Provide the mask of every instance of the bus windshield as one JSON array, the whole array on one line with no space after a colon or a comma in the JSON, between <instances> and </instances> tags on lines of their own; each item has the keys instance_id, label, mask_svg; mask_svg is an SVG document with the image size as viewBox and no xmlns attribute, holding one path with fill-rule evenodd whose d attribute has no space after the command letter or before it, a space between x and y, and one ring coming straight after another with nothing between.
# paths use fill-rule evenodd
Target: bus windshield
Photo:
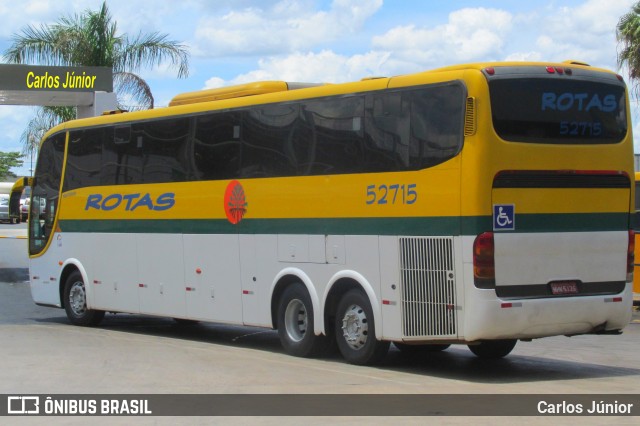
<instances>
[{"instance_id":1,"label":"bus windshield","mask_svg":"<svg viewBox=\"0 0 640 426\"><path fill-rule=\"evenodd\" d=\"M627 133L625 90L625 86L586 80L537 78L504 78L490 81L491 102L493 122L496 131L502 139L513 142L560 144L612 144L621 142Z\"/></svg>"}]
</instances>

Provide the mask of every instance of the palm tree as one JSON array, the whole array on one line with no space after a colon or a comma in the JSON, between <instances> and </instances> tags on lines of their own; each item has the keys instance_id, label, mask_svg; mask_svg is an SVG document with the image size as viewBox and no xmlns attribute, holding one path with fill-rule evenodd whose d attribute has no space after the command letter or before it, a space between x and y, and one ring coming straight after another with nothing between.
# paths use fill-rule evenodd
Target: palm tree
<instances>
[{"instance_id":1,"label":"palm tree","mask_svg":"<svg viewBox=\"0 0 640 426\"><path fill-rule=\"evenodd\" d=\"M137 105L123 109L141 109L154 108L154 99L147 82L137 74L142 68L158 66L168 60L171 67L176 68L178 78L188 76L188 53L185 46L168 39L166 34L157 33L141 34L131 40L126 34L117 35L117 26L109 12L105 1L99 11L86 10L84 14L61 18L54 24L37 27L29 26L23 29L21 34L12 36L12 44L4 53L5 60L10 63L58 66L100 66L113 68L114 89L119 96L118 103L122 108L124 96ZM75 117L75 107L43 107L38 113L22 136L25 155L33 149L33 140L39 141L43 133L51 126Z\"/></svg>"},{"instance_id":2,"label":"palm tree","mask_svg":"<svg viewBox=\"0 0 640 426\"><path fill-rule=\"evenodd\" d=\"M616 28L616 34L619 45L621 45L621 50L619 50L617 59L619 67L627 66L630 80L633 81L635 95L639 98L640 90L638 85L640 78L640 1L632 6L631 11L621 17Z\"/></svg>"}]
</instances>

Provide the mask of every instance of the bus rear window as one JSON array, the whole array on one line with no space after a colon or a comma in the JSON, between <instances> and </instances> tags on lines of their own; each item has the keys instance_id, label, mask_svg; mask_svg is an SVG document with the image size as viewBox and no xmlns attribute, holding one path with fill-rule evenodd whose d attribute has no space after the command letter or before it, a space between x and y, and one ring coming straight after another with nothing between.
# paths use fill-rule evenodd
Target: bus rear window
<instances>
[{"instance_id":1,"label":"bus rear window","mask_svg":"<svg viewBox=\"0 0 640 426\"><path fill-rule=\"evenodd\" d=\"M611 144L621 142L627 132L627 118L624 86L599 82L591 80L580 80L541 78L507 78L491 80L489 84L494 129L502 139L515 142L559 144Z\"/></svg>"}]
</instances>

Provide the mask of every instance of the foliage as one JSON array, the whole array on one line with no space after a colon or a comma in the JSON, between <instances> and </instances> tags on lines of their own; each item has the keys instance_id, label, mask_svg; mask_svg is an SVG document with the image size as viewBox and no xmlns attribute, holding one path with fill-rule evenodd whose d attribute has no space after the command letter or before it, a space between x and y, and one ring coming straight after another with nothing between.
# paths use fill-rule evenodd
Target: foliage
<instances>
[{"instance_id":1,"label":"foliage","mask_svg":"<svg viewBox=\"0 0 640 426\"><path fill-rule=\"evenodd\" d=\"M640 79L640 2L635 3L629 12L621 17L616 28L616 35L620 47L617 58L619 67L627 66L629 76L633 84L636 97L639 97L640 93L638 84Z\"/></svg>"},{"instance_id":2,"label":"foliage","mask_svg":"<svg viewBox=\"0 0 640 426\"><path fill-rule=\"evenodd\" d=\"M0 151L0 180L15 179L16 175L9 170L13 167L20 167L23 165L23 161L20 159L22 155L17 152L9 152L5 153Z\"/></svg>"},{"instance_id":3,"label":"foliage","mask_svg":"<svg viewBox=\"0 0 640 426\"><path fill-rule=\"evenodd\" d=\"M4 53L5 60L10 63L47 65L52 66L100 66L113 68L114 89L118 96L119 106L124 109L141 109L154 108L154 99L148 84L138 73L144 68L156 67L167 61L173 69L177 69L177 76L181 78L188 76L188 53L185 46L169 39L167 35L158 33L142 34L132 38L125 34L117 35L117 24L112 18L105 1L99 11L86 10L83 14L60 18L56 23L50 25L28 26L12 37L12 44ZM22 136L23 152L28 153L33 149L34 140L39 142L45 131L52 126L75 117L75 107L45 107L31 121ZM133 102L136 106L124 106L123 99Z\"/></svg>"}]
</instances>

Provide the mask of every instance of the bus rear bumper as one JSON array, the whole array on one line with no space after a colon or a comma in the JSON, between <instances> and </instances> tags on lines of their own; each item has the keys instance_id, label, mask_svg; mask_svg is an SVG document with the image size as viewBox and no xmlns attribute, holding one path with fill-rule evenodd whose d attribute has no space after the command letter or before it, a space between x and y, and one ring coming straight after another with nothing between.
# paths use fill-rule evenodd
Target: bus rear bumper
<instances>
[{"instance_id":1,"label":"bus rear bumper","mask_svg":"<svg viewBox=\"0 0 640 426\"><path fill-rule=\"evenodd\" d=\"M632 314L632 285L627 283L623 292L615 295L608 295L507 300L499 299L493 290L470 289L472 293L470 300L474 300L474 304L468 304L464 318L464 341L471 341L497 339L529 339L560 335L601 334L616 334L630 322Z\"/></svg>"}]
</instances>

